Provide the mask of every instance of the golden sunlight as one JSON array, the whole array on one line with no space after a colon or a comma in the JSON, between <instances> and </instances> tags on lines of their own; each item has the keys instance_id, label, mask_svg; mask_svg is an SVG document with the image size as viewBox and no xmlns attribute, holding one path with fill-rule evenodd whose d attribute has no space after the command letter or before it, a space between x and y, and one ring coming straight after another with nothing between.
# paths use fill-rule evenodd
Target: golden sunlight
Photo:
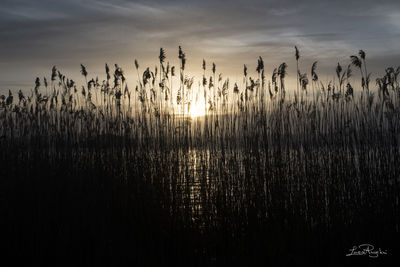
<instances>
[{"instance_id":1,"label":"golden sunlight","mask_svg":"<svg viewBox=\"0 0 400 267\"><path fill-rule=\"evenodd\" d=\"M193 119L200 116L204 116L205 114L205 108L206 110L205 102L203 97L198 98L197 96L195 100L194 98L192 102L193 103L190 107L190 117Z\"/></svg>"},{"instance_id":2,"label":"golden sunlight","mask_svg":"<svg viewBox=\"0 0 400 267\"><path fill-rule=\"evenodd\" d=\"M190 116L192 119L200 116L204 116L205 114L205 108L204 103L201 103L197 102L192 106L190 108Z\"/></svg>"}]
</instances>

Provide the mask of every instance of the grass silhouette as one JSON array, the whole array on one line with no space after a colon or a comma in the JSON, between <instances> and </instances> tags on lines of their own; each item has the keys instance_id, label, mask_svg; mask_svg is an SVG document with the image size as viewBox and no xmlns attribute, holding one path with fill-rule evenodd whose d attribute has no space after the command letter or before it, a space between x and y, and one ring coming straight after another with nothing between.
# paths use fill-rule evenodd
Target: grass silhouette
<instances>
[{"instance_id":1,"label":"grass silhouette","mask_svg":"<svg viewBox=\"0 0 400 267\"><path fill-rule=\"evenodd\" d=\"M359 56L351 56L351 63L344 71L339 63L336 70L338 80L324 84L319 81L316 61L311 68L311 94L307 75L299 70L299 49L295 48L297 67L297 90L290 97L285 86L287 64L283 63L272 72L271 81L267 81L263 59L259 57L255 77L251 77L245 64L242 82L233 84L216 73L215 63L208 71L206 61L202 63L203 76L196 85L193 77L185 76L186 55L179 46L179 72L167 62L165 49L160 48L159 65L155 69L145 68L142 74L138 61L134 61L138 81L134 89L128 88L124 71L116 64L113 71L105 64L106 79L90 78L85 66L80 67L86 84L80 87L53 67L50 80L37 78L31 95L25 96L21 90L15 99L12 92L0 98L1 189L2 245L15 264L76 266L81 265L273 265L320 265L328 262L347 263L343 256L354 243L368 241L395 249L399 234L399 183L400 171L399 151L400 116L398 70L387 68L385 76L376 80L376 88L370 87L370 75L367 71L365 52L360 51ZM353 91L352 66L361 70L361 88ZM198 117L191 116L193 109L200 112ZM178 74L179 83L174 84L172 78Z\"/></svg>"}]
</instances>

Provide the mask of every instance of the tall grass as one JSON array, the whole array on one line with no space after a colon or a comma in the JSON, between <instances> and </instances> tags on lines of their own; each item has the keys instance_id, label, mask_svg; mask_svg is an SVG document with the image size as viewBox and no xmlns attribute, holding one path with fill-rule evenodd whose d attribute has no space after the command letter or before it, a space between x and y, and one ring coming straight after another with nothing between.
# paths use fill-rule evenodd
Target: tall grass
<instances>
[{"instance_id":1,"label":"tall grass","mask_svg":"<svg viewBox=\"0 0 400 267\"><path fill-rule=\"evenodd\" d=\"M209 66L203 61L203 76L196 85L194 78L185 76L186 55L179 46L179 83L175 77L175 67L166 62L166 53L161 47L158 67L141 69L136 59L133 65L137 72L137 86L128 89L124 71L116 64L112 73L106 63L106 79L90 78L85 66L80 66L86 83L81 87L53 67L49 84L37 78L33 92L27 97L20 90L16 98L10 91L8 96L1 96L0 109L1 160L5 163L6 198L12 203L12 194L26 194L20 198L35 200L42 190L58 190L65 200L52 193L48 198L37 200L39 204L20 205L19 208L47 206L51 202L80 210L87 222L94 224L96 235L105 231L121 236L108 228L116 224L108 221L112 216L120 216L117 222L124 222L125 231L130 232L129 224L150 234L155 229L160 238L159 254L168 257L162 240L174 240L169 234L170 229L176 236L184 230L191 239L197 233L191 245L198 255L205 256L207 264L219 258L212 245L204 245L214 236L233 242L225 251L239 251L238 240L244 240L254 233L270 236L273 243L280 239L273 232L297 231L301 233L357 226L364 220L375 226L373 218L385 223L387 233L398 233L399 222L400 124L398 69L387 68L385 76L376 80L376 88L370 88L370 76L367 72L364 51L351 58L351 63L344 72L339 63L336 70L338 80L324 84L319 81L316 61L311 68L311 95L307 75L299 70L299 49L295 48L297 67L297 93L291 98L285 86L287 63L282 63L271 73L271 80L267 79L263 59L259 57L255 77L250 76L245 64L242 82L233 84L216 73L216 65ZM361 70L361 88L353 91L352 65ZM70 222L62 212L45 219ZM4 207L9 222L19 220L11 211ZM107 245L104 239L96 249L107 252ZM192 117L192 109L198 109L202 116ZM86 207L71 198L76 193ZM63 229L60 234L65 242L68 230ZM30 171L45 177L41 180L33 177ZM28 218L40 220L40 215L33 214ZM258 239L259 248L269 245ZM138 255L133 262L142 262ZM225 260L233 260L227 253ZM219 242L216 246L224 251Z\"/></svg>"}]
</instances>

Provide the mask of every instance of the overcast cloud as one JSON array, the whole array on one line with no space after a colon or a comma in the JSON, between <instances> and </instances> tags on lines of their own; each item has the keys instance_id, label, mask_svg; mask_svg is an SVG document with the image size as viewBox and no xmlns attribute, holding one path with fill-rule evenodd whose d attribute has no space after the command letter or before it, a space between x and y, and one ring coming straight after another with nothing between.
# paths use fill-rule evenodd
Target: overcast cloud
<instances>
[{"instance_id":1,"label":"overcast cloud","mask_svg":"<svg viewBox=\"0 0 400 267\"><path fill-rule=\"evenodd\" d=\"M258 55L264 58L266 69L271 70L285 60L289 66L289 74L295 75L293 49L296 44L301 50L301 69L308 71L312 62L318 59L320 73L330 78L337 63L348 64L350 55L362 49L367 52L368 66L376 75L380 75L386 66L400 66L400 1L372 1L368 0L348 1L217 1L213 0L193 1L164 1L90 0L84 1L72 0L66 1L44 0L1 0L0 11L0 90L31 87L35 77L48 76L53 65L69 76L79 80L79 63L85 64L91 76L104 75L104 63L117 63L123 67L126 73L134 75L133 60L137 57L141 66L155 66L160 46L167 50L167 60L177 63L177 46L181 44L188 57L188 69L194 73L200 71L202 58L217 64L217 71L235 77L241 76L243 64L248 64L250 69L255 69Z\"/></svg>"}]
</instances>

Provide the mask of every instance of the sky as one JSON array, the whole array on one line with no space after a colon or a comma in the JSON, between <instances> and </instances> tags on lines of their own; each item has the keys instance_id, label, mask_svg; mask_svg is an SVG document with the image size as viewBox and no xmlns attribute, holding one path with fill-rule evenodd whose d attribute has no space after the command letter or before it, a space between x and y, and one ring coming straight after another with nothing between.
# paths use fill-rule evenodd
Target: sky
<instances>
[{"instance_id":1,"label":"sky","mask_svg":"<svg viewBox=\"0 0 400 267\"><path fill-rule=\"evenodd\" d=\"M154 67L157 63L160 46L166 49L167 60L178 66L178 45L186 52L188 73L195 75L200 74L203 57L208 64L216 63L218 72L230 77L239 81L243 71L243 64L247 64L250 72L255 73L258 55L263 57L268 78L274 67L285 61L288 65L289 78L296 76L294 45L300 48L300 69L309 73L312 62L318 61L319 76L328 80L333 79L337 62L347 67L350 55L357 54L359 49L363 49L367 54L368 69L375 77L383 74L385 67L400 65L400 1L356 0L316 1L270 0L258 1L176 0L169 1L153 0L139 1L117 0L70 0L66 1L50 0L1 0L0 11L0 92L10 89L32 88L36 77L49 77L54 64L65 75L79 82L84 82L79 72L81 63L87 67L90 77L99 76L100 80L104 79L104 63L118 63L124 70L128 78L134 81L136 74L133 61L137 59L142 69L146 66Z\"/></svg>"}]
</instances>

